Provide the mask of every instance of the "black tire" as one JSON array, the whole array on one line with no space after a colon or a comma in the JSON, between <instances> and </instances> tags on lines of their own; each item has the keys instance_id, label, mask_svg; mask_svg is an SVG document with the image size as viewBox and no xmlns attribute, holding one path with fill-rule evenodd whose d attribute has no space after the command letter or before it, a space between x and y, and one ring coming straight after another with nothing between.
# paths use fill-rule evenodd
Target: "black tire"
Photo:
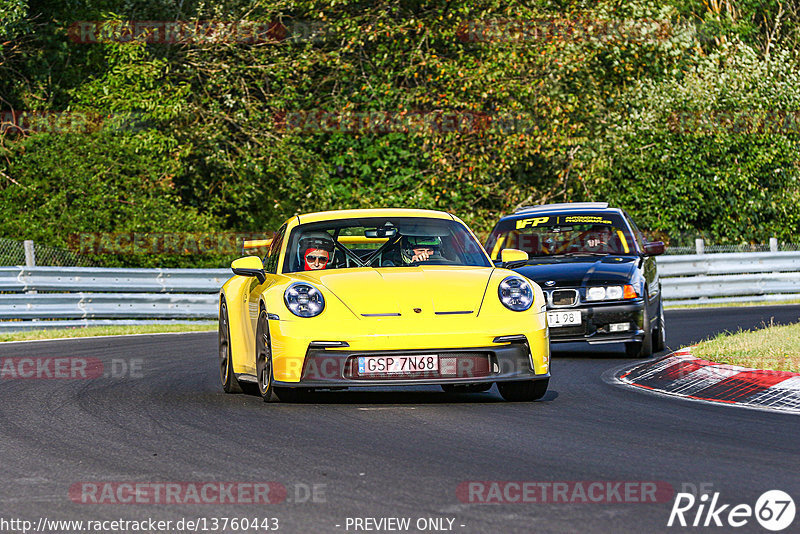
<instances>
[{"instance_id":1,"label":"black tire","mask_svg":"<svg viewBox=\"0 0 800 534\"><path fill-rule=\"evenodd\" d=\"M272 358L271 353L271 343L267 316L266 312L262 307L258 317L255 343L256 347L256 372L258 391L266 403L272 399L273 387Z\"/></svg>"},{"instance_id":2,"label":"black tire","mask_svg":"<svg viewBox=\"0 0 800 534\"><path fill-rule=\"evenodd\" d=\"M449 393L476 393L488 391L492 387L493 383L478 383L476 384L442 384L441 387L444 392Z\"/></svg>"},{"instance_id":3,"label":"black tire","mask_svg":"<svg viewBox=\"0 0 800 534\"><path fill-rule=\"evenodd\" d=\"M640 354L641 350L642 342L626 342L625 345L626 356L629 358L638 358Z\"/></svg>"},{"instance_id":4,"label":"black tire","mask_svg":"<svg viewBox=\"0 0 800 534\"><path fill-rule=\"evenodd\" d=\"M649 314L647 302L649 297L645 290L644 299L645 304L643 311L642 330L645 330L642 342L630 342L625 344L626 354L629 358L649 358L653 353L653 343L654 329Z\"/></svg>"},{"instance_id":5,"label":"black tire","mask_svg":"<svg viewBox=\"0 0 800 534\"><path fill-rule=\"evenodd\" d=\"M232 394L241 393L242 389L240 384L233 371L232 357L230 347L230 335L227 306L224 298L221 297L219 317L219 367L220 379L224 392Z\"/></svg>"},{"instance_id":6,"label":"black tire","mask_svg":"<svg viewBox=\"0 0 800 534\"><path fill-rule=\"evenodd\" d=\"M546 394L549 383L549 378L547 379L504 382L497 382L498 388L501 395L506 401L515 402L528 402L537 400L541 398Z\"/></svg>"},{"instance_id":7,"label":"black tire","mask_svg":"<svg viewBox=\"0 0 800 534\"><path fill-rule=\"evenodd\" d=\"M658 326L653 335L653 352L659 352L664 350L666 346L666 337L665 322L662 298L659 296L658 319Z\"/></svg>"}]
</instances>

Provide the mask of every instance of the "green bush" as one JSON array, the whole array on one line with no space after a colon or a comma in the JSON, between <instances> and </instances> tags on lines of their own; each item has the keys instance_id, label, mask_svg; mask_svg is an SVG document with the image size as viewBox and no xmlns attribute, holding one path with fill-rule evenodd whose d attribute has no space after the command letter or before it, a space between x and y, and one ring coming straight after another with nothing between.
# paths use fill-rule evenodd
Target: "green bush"
<instances>
[{"instance_id":1,"label":"green bush","mask_svg":"<svg viewBox=\"0 0 800 534\"><path fill-rule=\"evenodd\" d=\"M798 155L800 147L800 78L789 51L774 51L769 61L742 42L732 42L699 60L694 68L679 79L643 80L627 92L621 100L622 110L609 117L610 127L605 136L596 140L590 157L597 169L593 187L601 196L625 207L637 215L642 226L678 238L702 233L719 244L764 243L773 236L786 241L796 240L800 219L800 185L798 181Z\"/></svg>"},{"instance_id":2,"label":"green bush","mask_svg":"<svg viewBox=\"0 0 800 534\"><path fill-rule=\"evenodd\" d=\"M75 232L269 232L295 213L329 209L396 206L447 210L457 214L484 236L499 216L520 205L577 200L605 200L628 209L647 231L677 241L702 234L720 243L764 240L774 235L788 241L798 240L797 135L792 131L749 133L726 127L692 133L676 129L676 119L701 111L718 122L721 113L798 109L793 14L781 14L780 32L773 25L780 6L742 2L734 12L714 11L703 2L671 0L666 2L535 2L525 6L494 0L460 0L444 3L301 0L277 7L273 2L228 0L215 3L130 0L43 1L34 4L7 0L0 4L0 17L12 38L0 52L0 93L6 106L20 110L87 113L107 117L99 132L0 134L0 236L65 244ZM286 39L255 44L220 40L179 43L72 43L67 28L77 20L246 20L286 27ZM438 121L422 129L345 128L286 125L288 115L318 118L322 112L342 117L373 112L397 120L419 112ZM222 265L229 257L188 253L184 255L103 256L95 259L107 265ZM459 128L442 126L442 117L459 117Z\"/></svg>"}]
</instances>

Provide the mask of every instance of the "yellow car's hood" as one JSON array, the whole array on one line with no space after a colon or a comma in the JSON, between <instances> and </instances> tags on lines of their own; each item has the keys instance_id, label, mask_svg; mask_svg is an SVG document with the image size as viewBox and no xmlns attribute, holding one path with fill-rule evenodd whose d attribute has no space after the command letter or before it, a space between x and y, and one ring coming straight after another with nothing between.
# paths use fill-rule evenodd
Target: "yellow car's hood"
<instances>
[{"instance_id":1,"label":"yellow car's hood","mask_svg":"<svg viewBox=\"0 0 800 534\"><path fill-rule=\"evenodd\" d=\"M478 313L493 268L441 266L417 266L397 268L365 268L297 273L298 277L325 287L337 297L358 316L377 316L393 314L420 314L424 315L464 313Z\"/></svg>"}]
</instances>

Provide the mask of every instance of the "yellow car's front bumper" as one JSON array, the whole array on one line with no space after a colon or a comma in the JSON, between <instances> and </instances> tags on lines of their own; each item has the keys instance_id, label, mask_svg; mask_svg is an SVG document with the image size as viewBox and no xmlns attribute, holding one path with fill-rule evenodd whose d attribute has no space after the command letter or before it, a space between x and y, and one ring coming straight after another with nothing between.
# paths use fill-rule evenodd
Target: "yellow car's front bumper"
<instances>
[{"instance_id":1,"label":"yellow car's front bumper","mask_svg":"<svg viewBox=\"0 0 800 534\"><path fill-rule=\"evenodd\" d=\"M473 315L465 317L456 316L422 317L410 324L408 319L401 321L394 317L376 318L336 323L321 320L311 328L308 320L269 320L275 385L286 386L329 387L383 384L454 383L491 382L549 377L550 358L548 332L543 313L535 314L525 313L510 322L508 315L495 321ZM435 355L440 359L439 371L416 375L362 376L357 371L358 356L390 356L395 355Z\"/></svg>"}]
</instances>

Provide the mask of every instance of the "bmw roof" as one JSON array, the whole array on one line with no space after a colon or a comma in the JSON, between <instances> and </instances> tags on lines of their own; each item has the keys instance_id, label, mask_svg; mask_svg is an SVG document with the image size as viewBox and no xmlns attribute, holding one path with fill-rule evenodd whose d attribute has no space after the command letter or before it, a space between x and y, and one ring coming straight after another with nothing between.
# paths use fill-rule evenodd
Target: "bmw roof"
<instances>
[{"instance_id":1,"label":"bmw roof","mask_svg":"<svg viewBox=\"0 0 800 534\"><path fill-rule=\"evenodd\" d=\"M515 214L523 213L552 211L577 210L589 210L608 209L608 202L577 202L575 203L558 203L535 206L527 206L516 209Z\"/></svg>"}]
</instances>

